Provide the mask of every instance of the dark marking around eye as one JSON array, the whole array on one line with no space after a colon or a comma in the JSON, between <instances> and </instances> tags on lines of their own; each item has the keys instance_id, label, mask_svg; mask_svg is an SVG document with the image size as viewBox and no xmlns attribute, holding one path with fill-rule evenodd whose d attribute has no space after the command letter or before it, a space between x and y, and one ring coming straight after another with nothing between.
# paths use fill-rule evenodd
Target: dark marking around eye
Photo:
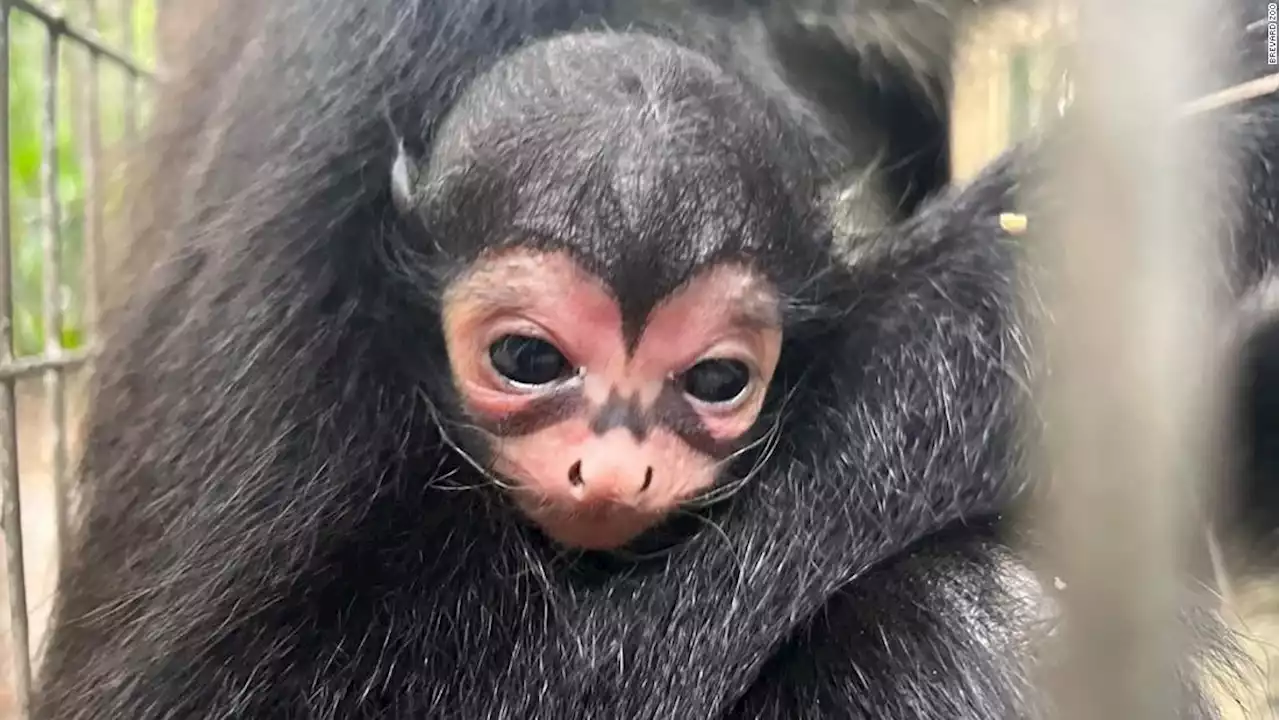
<instances>
[{"instance_id":1,"label":"dark marking around eye","mask_svg":"<svg viewBox=\"0 0 1280 720\"><path fill-rule=\"evenodd\" d=\"M590 430L597 435L603 435L615 428L625 428L639 443L647 438L650 421L635 398L623 398L615 389L611 389L608 397L591 421Z\"/></svg>"},{"instance_id":2,"label":"dark marking around eye","mask_svg":"<svg viewBox=\"0 0 1280 720\"><path fill-rule=\"evenodd\" d=\"M502 437L513 437L526 436L563 422L577 415L585 409L586 404L580 387L562 389L542 397L530 400L529 404L522 409L495 420L480 420L477 424L491 434Z\"/></svg>"},{"instance_id":3,"label":"dark marking around eye","mask_svg":"<svg viewBox=\"0 0 1280 720\"><path fill-rule=\"evenodd\" d=\"M729 441L720 441L713 437L680 388L675 385L668 384L663 389L655 402L651 412L655 422L666 428L679 437L694 450L717 459L727 457L738 445L737 439Z\"/></svg>"},{"instance_id":4,"label":"dark marking around eye","mask_svg":"<svg viewBox=\"0 0 1280 720\"><path fill-rule=\"evenodd\" d=\"M670 431L695 451L716 459L725 458L744 443L745 437L721 442L711 435L679 386L668 384L661 392L652 407L645 411L636 400L623 398L615 389L590 421L590 431L600 436L615 428L625 428L639 443L647 439L650 428L660 426ZM588 405L580 387L569 387L529 401L526 408L497 419L479 418L476 425L490 434L500 437L515 437L528 436L588 412ZM652 467L645 474L646 487L652 480Z\"/></svg>"}]
</instances>

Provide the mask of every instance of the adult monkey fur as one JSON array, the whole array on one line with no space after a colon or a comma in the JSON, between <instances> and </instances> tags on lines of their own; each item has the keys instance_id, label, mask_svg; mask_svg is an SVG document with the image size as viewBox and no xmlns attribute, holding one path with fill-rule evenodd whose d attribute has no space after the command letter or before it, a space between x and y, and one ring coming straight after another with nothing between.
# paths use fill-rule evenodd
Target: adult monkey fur
<instances>
[{"instance_id":1,"label":"adult monkey fur","mask_svg":"<svg viewBox=\"0 0 1280 720\"><path fill-rule=\"evenodd\" d=\"M832 170L790 105L736 72L723 37L694 45L725 65L667 41L631 34L586 34L534 45L489 67L522 39L562 28L554 3L461 3L447 14L414 3L336 2L221 3L192 51L190 82L159 103L156 176L142 244L163 257L124 310L99 366L80 491L83 519L66 557L36 708L37 717L611 717L1011 717L1033 715L1023 631L1035 631L1043 591L991 528L1021 487L1017 418L1026 366L1014 299L1018 245L998 228L1024 157L1015 152L964 191L930 202L912 221L861 246L853 267L835 261L814 198ZM537 354L560 387L585 388L529 413L531 401L471 391L485 349L495 370L517 356L473 309L516 283L521 253L564 251L547 262L558 274L515 300L547 315L547 333L578 332L559 352L592 358L562 365L551 352ZM690 537L656 534L675 543L649 559L563 553L542 531L571 545L611 546L642 530L722 461L743 450L702 509L707 529ZM670 369L689 395L743 377L731 364L696 380L661 349L696 350L719 334L680 335L690 317L727 332L729 358L747 366L748 396L711 418L686 399L660 404ZM629 481L618 523L553 512ZM501 481L541 488L542 505L484 482L467 459L512 465ZM1274 114L1228 120L1239 137L1275 154ZM601 448L640 462L628 473L593 474L581 456ZM730 288L760 299L750 323L720 310ZM562 457L541 455L533 439L578 428ZM1274 206L1240 226L1249 237L1274 237ZM555 301L574 292L598 311L557 315ZM1187 685L1187 717L1208 715L1194 682ZM612 164L578 155L600 147L617 151ZM645 337L654 327L669 329L660 347Z\"/></svg>"}]
</instances>

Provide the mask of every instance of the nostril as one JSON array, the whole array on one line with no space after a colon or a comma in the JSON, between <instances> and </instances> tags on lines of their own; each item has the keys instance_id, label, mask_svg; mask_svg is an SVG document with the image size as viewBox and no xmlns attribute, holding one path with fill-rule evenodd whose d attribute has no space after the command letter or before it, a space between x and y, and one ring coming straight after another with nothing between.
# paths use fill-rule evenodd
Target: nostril
<instances>
[{"instance_id":1,"label":"nostril","mask_svg":"<svg viewBox=\"0 0 1280 720\"><path fill-rule=\"evenodd\" d=\"M640 492L644 492L650 487L653 476L653 467L647 467L645 473L643 484L640 488Z\"/></svg>"},{"instance_id":2,"label":"nostril","mask_svg":"<svg viewBox=\"0 0 1280 720\"><path fill-rule=\"evenodd\" d=\"M584 485L584 480L581 473L581 460L574 463L570 468L568 472L568 477L570 484L576 487Z\"/></svg>"}]
</instances>

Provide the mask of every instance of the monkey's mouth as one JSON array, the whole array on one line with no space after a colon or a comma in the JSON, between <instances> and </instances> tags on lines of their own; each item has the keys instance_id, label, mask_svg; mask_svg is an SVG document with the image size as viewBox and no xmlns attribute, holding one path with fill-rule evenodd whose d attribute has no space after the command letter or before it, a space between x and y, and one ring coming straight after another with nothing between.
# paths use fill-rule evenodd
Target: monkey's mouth
<instances>
[{"instance_id":1,"label":"monkey's mouth","mask_svg":"<svg viewBox=\"0 0 1280 720\"><path fill-rule=\"evenodd\" d=\"M536 507L521 507L525 514L552 540L558 544L573 549L603 551L619 549L662 521L665 514L644 511L628 505L610 503L571 508L555 505L543 505Z\"/></svg>"}]
</instances>

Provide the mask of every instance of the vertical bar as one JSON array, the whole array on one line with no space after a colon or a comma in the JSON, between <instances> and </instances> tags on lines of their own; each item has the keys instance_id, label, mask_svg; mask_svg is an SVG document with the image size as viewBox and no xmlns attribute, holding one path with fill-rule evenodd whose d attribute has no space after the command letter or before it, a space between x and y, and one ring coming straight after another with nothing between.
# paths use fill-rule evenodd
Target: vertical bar
<instances>
[{"instance_id":1,"label":"vertical bar","mask_svg":"<svg viewBox=\"0 0 1280 720\"><path fill-rule=\"evenodd\" d=\"M132 72L126 72L124 83L125 138L130 145L136 140L138 127L137 96L137 90L138 76ZM135 59L135 46L134 5L133 0L120 0L120 8L122 27L122 40L121 51L123 55L131 60Z\"/></svg>"},{"instance_id":2,"label":"vertical bar","mask_svg":"<svg viewBox=\"0 0 1280 720\"><path fill-rule=\"evenodd\" d=\"M1009 54L1008 79L1010 90L1010 100L1007 110L1010 128L1010 144L1020 141L1030 132L1033 123L1032 114L1030 56L1029 49L1022 44L1013 48Z\"/></svg>"},{"instance_id":3,"label":"vertical bar","mask_svg":"<svg viewBox=\"0 0 1280 720\"><path fill-rule=\"evenodd\" d=\"M1187 550L1196 537L1190 521L1193 484L1211 473L1209 447L1199 427L1216 415L1206 380L1210 375L1210 269L1215 248L1202 203L1214 193L1213 154L1194 124L1178 122L1179 108L1216 54L1201 13L1214 10L1201 0L1081 0L1075 74L1078 80L1068 137L1054 158L1059 173L1047 197L1062 198L1062 207L1049 211L1051 241L1038 245L1052 277L1045 287L1054 321L1046 330L1049 374L1043 400L1049 425L1045 473L1054 483L1042 511L1053 542L1047 551L1055 573L1062 578L1062 665L1047 671L1046 686L1056 717L1073 720L1163 720L1180 715L1179 663L1190 657L1179 616Z\"/></svg>"},{"instance_id":4,"label":"vertical bar","mask_svg":"<svg viewBox=\"0 0 1280 720\"><path fill-rule=\"evenodd\" d=\"M17 470L14 383L8 380L0 383L0 477L4 485L3 514L10 613L14 688L20 717L25 718L29 715L31 679L27 604L21 521L20 491ZM7 364L13 360L12 230L9 119L10 107L10 6L8 0L0 0L0 88L0 212L4 213L0 227L0 364Z\"/></svg>"},{"instance_id":5,"label":"vertical bar","mask_svg":"<svg viewBox=\"0 0 1280 720\"><path fill-rule=\"evenodd\" d=\"M41 164L43 232L43 321L44 351L47 358L58 359L62 354L63 297L61 271L62 234L61 229L61 207L59 189L58 99L61 34L55 25L48 30L45 60L42 123L42 160ZM53 367L44 373L46 400L50 421L49 447L50 467L55 499L55 514L58 548L65 547L67 538L66 447L65 388L62 367Z\"/></svg>"},{"instance_id":6,"label":"vertical bar","mask_svg":"<svg viewBox=\"0 0 1280 720\"><path fill-rule=\"evenodd\" d=\"M165 49L162 39L170 19L170 8L168 3L163 0L154 0L154 20L151 39L152 45L155 50L153 54L157 64L162 67L167 67L169 58L164 57Z\"/></svg>"},{"instance_id":7,"label":"vertical bar","mask_svg":"<svg viewBox=\"0 0 1280 720\"><path fill-rule=\"evenodd\" d=\"M82 156L84 183L84 309L84 321L87 331L84 343L96 342L101 302L101 248L103 228L101 159L102 153L101 108L101 67L99 54L86 48L88 71L83 78L86 101L84 109L85 125L82 146ZM88 26L96 32L99 28L98 0L85 0Z\"/></svg>"}]
</instances>

